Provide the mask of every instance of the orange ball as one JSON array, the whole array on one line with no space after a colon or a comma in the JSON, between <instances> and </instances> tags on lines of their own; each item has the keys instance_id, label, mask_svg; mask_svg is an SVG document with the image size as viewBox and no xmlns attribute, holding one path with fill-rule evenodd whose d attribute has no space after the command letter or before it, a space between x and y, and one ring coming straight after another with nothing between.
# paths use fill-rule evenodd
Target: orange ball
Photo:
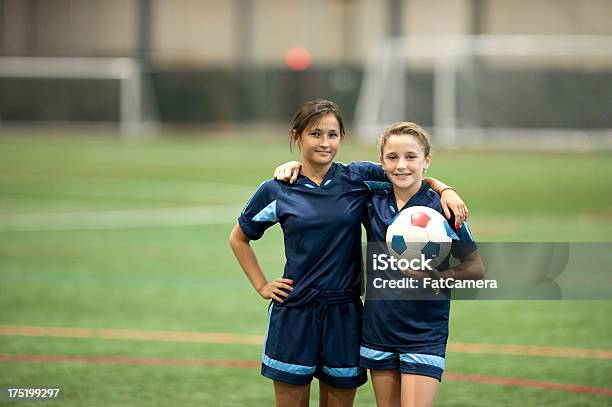
<instances>
[{"instance_id":1,"label":"orange ball","mask_svg":"<svg viewBox=\"0 0 612 407\"><path fill-rule=\"evenodd\" d=\"M297 71L302 71L306 70L310 66L312 58L310 52L306 49L302 47L293 47L286 51L285 58L285 62L288 67L292 70Z\"/></svg>"}]
</instances>

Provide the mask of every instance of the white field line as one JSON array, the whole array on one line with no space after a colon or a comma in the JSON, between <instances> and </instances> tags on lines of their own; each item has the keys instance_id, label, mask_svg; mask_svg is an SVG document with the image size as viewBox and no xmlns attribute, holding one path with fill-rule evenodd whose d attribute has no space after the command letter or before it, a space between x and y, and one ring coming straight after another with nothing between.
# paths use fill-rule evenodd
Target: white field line
<instances>
[{"instance_id":1,"label":"white field line","mask_svg":"<svg viewBox=\"0 0 612 407\"><path fill-rule=\"evenodd\" d=\"M243 206L233 205L219 205L173 208L142 209L84 212L34 214L0 215L0 231L39 231L105 229L142 228L173 226L224 224L235 222Z\"/></svg>"},{"instance_id":2,"label":"white field line","mask_svg":"<svg viewBox=\"0 0 612 407\"><path fill-rule=\"evenodd\" d=\"M190 201L200 201L210 195L210 191L220 194L233 194L247 197L256 190L257 185L247 186L234 184L199 181L172 180L149 178L124 178L105 176L46 174L0 174L0 180L15 182L23 180L59 187L87 184L91 188L84 190L79 190L78 195L89 197L105 198L142 199ZM48 190L41 194L47 196L62 196L67 192L63 190L56 191Z\"/></svg>"},{"instance_id":3,"label":"white field line","mask_svg":"<svg viewBox=\"0 0 612 407\"><path fill-rule=\"evenodd\" d=\"M156 186L173 187L181 187L190 189L195 188L207 188L231 190L238 192L254 192L257 186L256 184L250 185L241 185L237 184L205 181L193 180L179 180L160 178L148 178L125 176L127 177L97 175L77 174L49 173L25 173L6 173L0 174L0 180L14 180L43 181L65 183L76 183L80 182L114 184L128 184L132 186L135 184L155 184Z\"/></svg>"}]
</instances>

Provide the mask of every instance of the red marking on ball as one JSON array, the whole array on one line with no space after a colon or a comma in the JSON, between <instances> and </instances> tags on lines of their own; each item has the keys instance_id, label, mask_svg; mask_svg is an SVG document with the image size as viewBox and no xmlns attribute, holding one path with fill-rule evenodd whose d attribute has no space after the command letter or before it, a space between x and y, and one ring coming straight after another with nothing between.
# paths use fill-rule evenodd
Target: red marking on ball
<instances>
[{"instance_id":1,"label":"red marking on ball","mask_svg":"<svg viewBox=\"0 0 612 407\"><path fill-rule=\"evenodd\" d=\"M293 47L286 51L285 58L285 62L288 67L292 70L297 71L304 71L310 66L312 58L310 52L306 49L302 47Z\"/></svg>"},{"instance_id":2,"label":"red marking on ball","mask_svg":"<svg viewBox=\"0 0 612 407\"><path fill-rule=\"evenodd\" d=\"M418 212L411 215L411 224L414 226L423 227L421 228L426 228L428 224L431 219L428 215L423 212Z\"/></svg>"}]
</instances>

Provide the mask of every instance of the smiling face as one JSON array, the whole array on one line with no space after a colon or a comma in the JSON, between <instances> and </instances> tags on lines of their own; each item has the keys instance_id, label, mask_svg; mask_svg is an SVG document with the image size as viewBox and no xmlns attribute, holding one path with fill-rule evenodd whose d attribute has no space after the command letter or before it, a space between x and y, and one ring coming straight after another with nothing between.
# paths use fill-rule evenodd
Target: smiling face
<instances>
[{"instance_id":1,"label":"smiling face","mask_svg":"<svg viewBox=\"0 0 612 407\"><path fill-rule=\"evenodd\" d=\"M324 115L318 119L312 120L301 133L295 137L300 149L302 162L308 162L313 165L318 166L324 166L330 164L333 160L337 153L344 136L341 132L340 125L336 117L332 112Z\"/></svg>"},{"instance_id":2,"label":"smiling face","mask_svg":"<svg viewBox=\"0 0 612 407\"><path fill-rule=\"evenodd\" d=\"M390 135L386 140L382 150L381 163L385 172L395 188L402 190L408 190L420 186L420 182L424 172L429 167L430 161L430 156L425 154L423 147L415 136L404 134L398 135Z\"/></svg>"}]
</instances>

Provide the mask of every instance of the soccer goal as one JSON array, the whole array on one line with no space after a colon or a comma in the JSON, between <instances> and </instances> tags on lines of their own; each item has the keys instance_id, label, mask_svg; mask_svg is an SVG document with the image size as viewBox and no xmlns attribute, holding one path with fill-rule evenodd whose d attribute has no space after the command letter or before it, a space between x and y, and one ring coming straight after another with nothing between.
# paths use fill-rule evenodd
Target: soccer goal
<instances>
[{"instance_id":1,"label":"soccer goal","mask_svg":"<svg viewBox=\"0 0 612 407\"><path fill-rule=\"evenodd\" d=\"M436 146L447 147L466 147L579 150L612 149L612 36L440 36L399 38L390 39L371 54L366 65L355 112L355 129L362 140L371 143L386 125L396 121L414 121L430 129Z\"/></svg>"},{"instance_id":2,"label":"soccer goal","mask_svg":"<svg viewBox=\"0 0 612 407\"><path fill-rule=\"evenodd\" d=\"M147 134L148 135L157 134L159 127L156 101L150 85L143 73L140 63L136 59L130 58L60 57L0 57L0 78L62 79L119 81L117 100L118 118L118 126L122 135L126 136Z\"/></svg>"}]
</instances>

